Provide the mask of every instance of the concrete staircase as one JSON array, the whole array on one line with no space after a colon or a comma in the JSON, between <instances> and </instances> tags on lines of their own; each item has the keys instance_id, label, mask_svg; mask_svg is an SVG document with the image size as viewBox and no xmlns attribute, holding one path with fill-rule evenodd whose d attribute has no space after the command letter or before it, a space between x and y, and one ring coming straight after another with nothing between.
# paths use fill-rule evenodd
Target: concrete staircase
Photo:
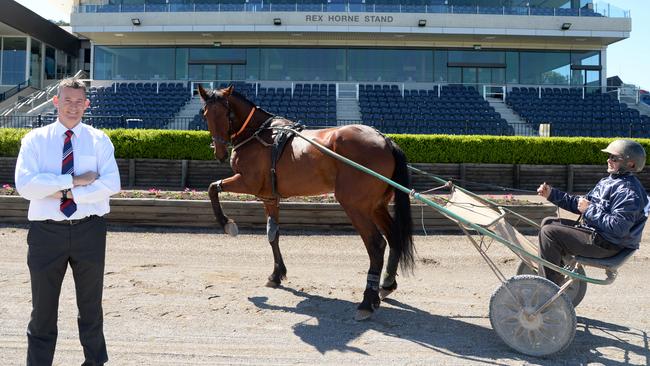
<instances>
[{"instance_id":1,"label":"concrete staircase","mask_svg":"<svg viewBox=\"0 0 650 366\"><path fill-rule=\"evenodd\" d=\"M181 109L174 117L173 122L168 125L168 129L189 129L189 125L195 115L199 113L200 109L203 107L203 103L201 99L197 94L190 99Z\"/></svg>"},{"instance_id":2,"label":"concrete staircase","mask_svg":"<svg viewBox=\"0 0 650 366\"><path fill-rule=\"evenodd\" d=\"M337 99L337 125L343 125L360 123L361 119L361 114L359 105L357 99Z\"/></svg>"},{"instance_id":3,"label":"concrete staircase","mask_svg":"<svg viewBox=\"0 0 650 366\"><path fill-rule=\"evenodd\" d=\"M348 83L340 83L339 85L337 97L337 125L343 125L361 123L361 114L358 100L356 84Z\"/></svg>"},{"instance_id":4,"label":"concrete staircase","mask_svg":"<svg viewBox=\"0 0 650 366\"><path fill-rule=\"evenodd\" d=\"M500 98L487 98L487 100L492 107L501 115L501 117L507 121L507 123L513 127L516 135L522 136L537 136L540 134L531 127L517 114Z\"/></svg>"},{"instance_id":5,"label":"concrete staircase","mask_svg":"<svg viewBox=\"0 0 650 366\"><path fill-rule=\"evenodd\" d=\"M642 115L650 116L650 105L648 105L642 102L637 103L639 104L630 103L626 103L628 107L637 110Z\"/></svg>"},{"instance_id":6,"label":"concrete staircase","mask_svg":"<svg viewBox=\"0 0 650 366\"><path fill-rule=\"evenodd\" d=\"M40 93L40 89L28 86L0 103L0 115L4 115L6 112L11 112L5 114L20 113L25 113L34 106L32 101L27 102L32 94Z\"/></svg>"}]
</instances>

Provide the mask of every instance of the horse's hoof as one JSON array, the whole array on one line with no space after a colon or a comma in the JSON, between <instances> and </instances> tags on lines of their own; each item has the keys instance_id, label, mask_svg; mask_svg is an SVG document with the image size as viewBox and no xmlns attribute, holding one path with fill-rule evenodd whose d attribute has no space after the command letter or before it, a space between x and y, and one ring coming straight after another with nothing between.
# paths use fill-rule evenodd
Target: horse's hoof
<instances>
[{"instance_id":1,"label":"horse's hoof","mask_svg":"<svg viewBox=\"0 0 650 366\"><path fill-rule=\"evenodd\" d=\"M275 288L279 287L280 284L277 282L270 280L268 280L265 285L267 287L271 288Z\"/></svg>"},{"instance_id":2,"label":"horse's hoof","mask_svg":"<svg viewBox=\"0 0 650 366\"><path fill-rule=\"evenodd\" d=\"M238 227L236 223L232 221L229 221L224 227L224 231L229 235L233 237L236 237L238 234Z\"/></svg>"},{"instance_id":3,"label":"horse's hoof","mask_svg":"<svg viewBox=\"0 0 650 366\"><path fill-rule=\"evenodd\" d=\"M356 314L354 319L357 321L363 321L368 319L372 316L373 312L372 311L359 309Z\"/></svg>"},{"instance_id":4,"label":"horse's hoof","mask_svg":"<svg viewBox=\"0 0 650 366\"><path fill-rule=\"evenodd\" d=\"M379 296L380 300L384 300L386 298L392 293L394 292L394 289L386 289L382 287L382 288L379 289Z\"/></svg>"}]
</instances>

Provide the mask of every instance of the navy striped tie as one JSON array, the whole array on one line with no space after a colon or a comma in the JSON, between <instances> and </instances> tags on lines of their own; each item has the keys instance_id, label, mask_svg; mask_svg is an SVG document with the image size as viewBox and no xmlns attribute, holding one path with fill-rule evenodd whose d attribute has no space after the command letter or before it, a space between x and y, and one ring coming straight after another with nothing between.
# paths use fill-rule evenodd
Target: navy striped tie
<instances>
[{"instance_id":1,"label":"navy striped tie","mask_svg":"<svg viewBox=\"0 0 650 366\"><path fill-rule=\"evenodd\" d=\"M71 140L73 134L73 130L67 130L65 133L66 136L64 141L61 174L70 174L74 176L74 158L72 145ZM61 198L60 208L61 212L67 217L70 217L77 210L77 206L75 202L71 199L67 199Z\"/></svg>"}]
</instances>

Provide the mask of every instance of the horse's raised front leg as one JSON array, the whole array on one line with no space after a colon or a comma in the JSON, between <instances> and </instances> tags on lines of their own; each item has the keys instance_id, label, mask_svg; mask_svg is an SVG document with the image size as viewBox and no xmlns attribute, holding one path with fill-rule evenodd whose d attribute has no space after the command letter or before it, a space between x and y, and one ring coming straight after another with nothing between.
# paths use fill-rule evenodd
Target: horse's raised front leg
<instances>
[{"instance_id":1,"label":"horse's raised front leg","mask_svg":"<svg viewBox=\"0 0 650 366\"><path fill-rule=\"evenodd\" d=\"M235 222L224 214L219 199L219 192L248 193L245 186L243 186L241 176L239 173L231 177L211 183L209 187L208 192L214 214L217 222L224 230L228 234L232 236L238 236L238 228Z\"/></svg>"},{"instance_id":2,"label":"horse's raised front leg","mask_svg":"<svg viewBox=\"0 0 650 366\"><path fill-rule=\"evenodd\" d=\"M274 268L272 273L268 278L266 285L268 287L278 287L283 279L285 279L287 271L279 247L279 237L280 237L278 220L279 216L279 203L276 199L271 201L265 201L264 206L267 219L267 237L272 249L274 261Z\"/></svg>"}]
</instances>

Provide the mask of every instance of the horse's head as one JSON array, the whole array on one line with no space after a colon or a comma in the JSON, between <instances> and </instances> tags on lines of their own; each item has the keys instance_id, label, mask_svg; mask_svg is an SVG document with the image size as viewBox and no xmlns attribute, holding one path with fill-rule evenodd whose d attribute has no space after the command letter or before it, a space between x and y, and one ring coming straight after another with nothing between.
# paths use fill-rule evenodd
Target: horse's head
<instances>
[{"instance_id":1,"label":"horse's head","mask_svg":"<svg viewBox=\"0 0 650 366\"><path fill-rule=\"evenodd\" d=\"M206 121L212 140L211 146L214 151L214 158L221 162L225 162L228 157L228 146L231 141L231 136L233 129L233 123L234 113L228 99L233 91L233 86L218 90L205 90L200 84L197 89L201 97L204 102L204 106L201 110L201 115Z\"/></svg>"}]
</instances>

